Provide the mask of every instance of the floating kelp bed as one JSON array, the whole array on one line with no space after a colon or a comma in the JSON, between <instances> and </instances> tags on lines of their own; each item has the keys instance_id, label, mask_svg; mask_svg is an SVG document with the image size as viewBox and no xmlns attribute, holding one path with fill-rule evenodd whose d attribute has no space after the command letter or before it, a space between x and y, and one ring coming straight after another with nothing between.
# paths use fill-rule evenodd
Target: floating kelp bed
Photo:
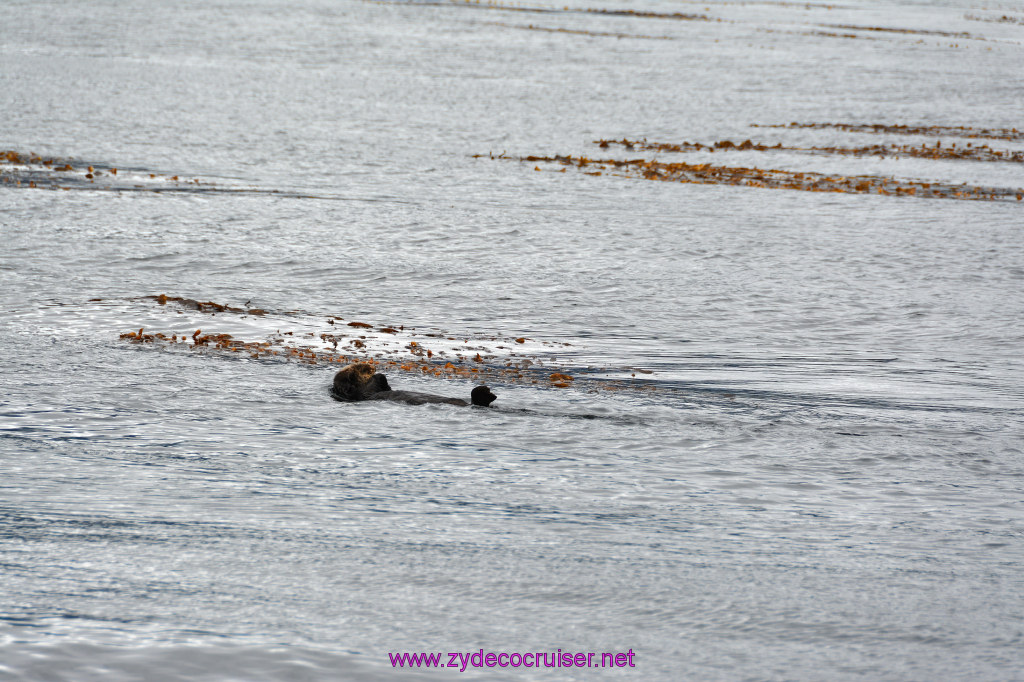
<instances>
[{"instance_id":1,"label":"floating kelp bed","mask_svg":"<svg viewBox=\"0 0 1024 682\"><path fill-rule=\"evenodd\" d=\"M717 17L702 13L660 12L620 8L575 7L567 5L560 7L526 6L490 0L368 0L376 4L425 7L458 8L549 15L582 15L624 18L708 22L727 24L747 24L756 23L741 15L730 18ZM768 33L803 35L822 38L873 40L897 40L903 36L958 41L949 43L949 47L966 47L965 41L1006 42L1018 45L1017 41L1007 41L982 37L965 31L947 31L928 29L828 23L808 24L808 29L799 31L760 26L756 30ZM678 39L673 36L658 36L592 31L575 28L556 28L508 25L512 28L558 33L621 38ZM804 11L821 10L854 9L853 7L830 4L775 2L754 3L783 8L792 8ZM745 5L750 3L741 2L733 3L719 3L720 9L727 5ZM1002 21L1014 22L1013 18L1005 17ZM706 5L705 11L710 13L711 7Z\"/></svg>"},{"instance_id":2,"label":"floating kelp bed","mask_svg":"<svg viewBox=\"0 0 1024 682\"><path fill-rule=\"evenodd\" d=\"M70 158L43 157L37 154L8 150L0 152L0 184L29 189L106 191L119 193L128 192L204 194L232 194L265 195L287 198L341 199L341 197L303 194L278 190L221 185L205 180L158 173L136 168L126 169L96 162L80 162Z\"/></svg>"},{"instance_id":3,"label":"floating kelp bed","mask_svg":"<svg viewBox=\"0 0 1024 682\"><path fill-rule=\"evenodd\" d=\"M887 33L943 37L965 39L971 39L975 38L969 32L951 32L935 30L884 27L864 26L844 24L817 24L824 28L843 30L863 31L881 33Z\"/></svg>"},{"instance_id":4,"label":"floating kelp bed","mask_svg":"<svg viewBox=\"0 0 1024 682\"><path fill-rule=\"evenodd\" d=\"M751 124L751 127L770 128L823 129L833 129L861 133L927 136L937 137L942 136L974 139L978 138L1014 141L1024 141L1024 131L1020 131L1015 128L1008 129L996 128L991 129L966 126L956 126L884 124L815 123L792 122L788 124Z\"/></svg>"},{"instance_id":5,"label":"floating kelp bed","mask_svg":"<svg viewBox=\"0 0 1024 682\"><path fill-rule=\"evenodd\" d=\"M583 156L543 156L509 157L502 155L489 158L516 160L531 163L561 165L563 171L567 168L575 168L588 175L599 176L606 173L617 176L669 182L728 185L761 188L860 194L873 194L930 198L995 201L1024 199L1024 189L969 186L971 185L896 179L892 177L861 175L850 176L745 167L716 166L709 164L672 163L643 159L618 160L614 159L594 159ZM533 170L542 170L538 164Z\"/></svg>"},{"instance_id":6,"label":"floating kelp bed","mask_svg":"<svg viewBox=\"0 0 1024 682\"><path fill-rule=\"evenodd\" d=\"M572 347L570 343L538 340L526 337L482 336L474 337L458 336L439 330L422 331L410 327L349 321L338 315L312 315L298 311L275 311L160 294L133 299L137 303L151 303L182 314L193 311L219 319L201 322L202 326L188 332L194 319L169 325L168 331L154 331L146 327L120 333L120 339L129 343L264 361L281 361L338 368L352 362L367 362L385 371L397 371L448 379L458 379L502 385L523 384L590 391L605 390L651 390L651 384L631 380L638 374L652 374L649 370L630 368L567 367L553 355ZM263 338L252 339L270 324L276 324L289 320L294 329L276 330ZM252 316L260 319L259 326L244 322ZM618 379L629 374L630 380Z\"/></svg>"},{"instance_id":7,"label":"floating kelp bed","mask_svg":"<svg viewBox=\"0 0 1024 682\"><path fill-rule=\"evenodd\" d=\"M599 32L586 30L536 26L532 24L524 25L509 24L501 22L488 22L492 25L515 29L536 31L540 32L557 33L595 37L611 37L619 39L640 39L663 40L674 40L678 38L671 36L661 36L637 34L631 34L615 32Z\"/></svg>"},{"instance_id":8,"label":"floating kelp bed","mask_svg":"<svg viewBox=\"0 0 1024 682\"><path fill-rule=\"evenodd\" d=\"M1007 15L993 16L982 16L967 14L963 17L968 20L974 21L994 23L1000 23L1024 25L1024 17L1019 17Z\"/></svg>"},{"instance_id":9,"label":"floating kelp bed","mask_svg":"<svg viewBox=\"0 0 1024 682\"><path fill-rule=\"evenodd\" d=\"M768 33L783 33L816 37L869 40L878 40L878 38L852 33L838 33L830 31L822 31L818 30L808 31L782 31L775 29L759 29Z\"/></svg>"},{"instance_id":10,"label":"floating kelp bed","mask_svg":"<svg viewBox=\"0 0 1024 682\"><path fill-rule=\"evenodd\" d=\"M901 35L956 39L962 41L969 41L994 42L990 39L973 35L967 32L952 32L932 30L864 26L841 24L816 24L820 27L833 30L824 30L816 29L800 31L787 30L774 28L758 28L763 32L833 38L869 40L891 39ZM960 42L947 44L951 47L960 47ZM847 32L839 33L834 30L851 31L858 31L854 33Z\"/></svg>"},{"instance_id":11,"label":"floating kelp bed","mask_svg":"<svg viewBox=\"0 0 1024 682\"><path fill-rule=\"evenodd\" d=\"M839 173L763 168L755 166L719 165L644 158L591 158L585 155L535 155L512 157L503 154L485 156L490 159L515 160L534 164L534 170L539 171L555 166L560 173L572 168L591 176L609 175L667 182L728 185L759 188L950 199L996 201L1024 201L1024 188L982 186L946 181L936 181L869 174ZM712 143L690 142L672 143L624 138L595 140L594 144L603 149L620 147L629 152L688 153L715 154L725 152L787 153L880 158L909 158L925 160L1024 163L1024 151L992 149L988 144L935 142L918 144L879 144L855 146L804 146L761 143L748 139L738 143L725 139ZM828 123L791 123L787 125L752 125L761 128L826 128L861 133L919 135L925 134L1014 141L1024 139L1024 134L1014 129L990 129L965 126L924 126ZM472 158L484 158L481 153Z\"/></svg>"},{"instance_id":12,"label":"floating kelp bed","mask_svg":"<svg viewBox=\"0 0 1024 682\"><path fill-rule=\"evenodd\" d=\"M722 21L703 14L670 13L621 9L590 8L582 7L543 7L514 5L491 1L485 2L467 0L448 2L413 1L372 0L377 4L391 5L466 8L540 14L567 15L584 14L611 17L628 17L693 21Z\"/></svg>"},{"instance_id":13,"label":"floating kelp bed","mask_svg":"<svg viewBox=\"0 0 1024 682\"><path fill-rule=\"evenodd\" d=\"M937 160L968 160L972 161L1024 163L1024 151L996 150L985 145L975 146L971 143L959 147L954 143L944 146L940 140L931 145L924 143L920 145L872 145L857 147L806 147L784 146L780 143L769 145L754 143L749 139L739 143L726 140L707 144L694 142L670 143L652 142L645 140L602 140L595 141L602 149L616 144L630 150L638 149L646 151L673 152L759 151L764 152L779 151L855 156L918 158Z\"/></svg>"}]
</instances>

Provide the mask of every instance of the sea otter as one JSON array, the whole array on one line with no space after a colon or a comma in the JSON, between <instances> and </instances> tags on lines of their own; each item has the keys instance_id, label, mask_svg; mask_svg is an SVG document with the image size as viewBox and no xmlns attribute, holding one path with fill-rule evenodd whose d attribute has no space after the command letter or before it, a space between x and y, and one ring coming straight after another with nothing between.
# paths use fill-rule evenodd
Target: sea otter
<instances>
[{"instance_id":1,"label":"sea otter","mask_svg":"<svg viewBox=\"0 0 1024 682\"><path fill-rule=\"evenodd\" d=\"M405 402L414 405L438 403L466 406L470 405L486 407L497 398L486 386L476 386L471 393L471 403L461 399L410 391L392 390L385 375L376 373L375 367L367 363L355 363L347 366L338 371L333 379L332 396L341 401L384 400Z\"/></svg>"}]
</instances>

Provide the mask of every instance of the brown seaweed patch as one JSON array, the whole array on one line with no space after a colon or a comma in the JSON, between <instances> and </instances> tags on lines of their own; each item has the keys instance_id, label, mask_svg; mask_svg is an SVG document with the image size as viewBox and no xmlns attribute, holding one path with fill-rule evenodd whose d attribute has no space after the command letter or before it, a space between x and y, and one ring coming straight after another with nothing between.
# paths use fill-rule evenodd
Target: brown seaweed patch
<instances>
[{"instance_id":1,"label":"brown seaweed patch","mask_svg":"<svg viewBox=\"0 0 1024 682\"><path fill-rule=\"evenodd\" d=\"M694 142L670 143L650 142L645 139L639 140L632 140L624 138L620 140L602 139L593 142L602 148L607 148L611 145L619 145L629 150L639 149L644 150L668 152L683 152L729 150L738 150L742 151L749 150L764 151L784 148L779 144L771 146L754 143L749 139L739 143L726 140L705 144Z\"/></svg>"},{"instance_id":2,"label":"brown seaweed patch","mask_svg":"<svg viewBox=\"0 0 1024 682\"><path fill-rule=\"evenodd\" d=\"M369 363L381 371L399 371L442 378L480 381L485 379L496 384L543 384L545 379L548 386L555 388L567 388L572 386L585 391L637 389L650 388L628 381L611 381L599 378L598 374L605 372L604 368L586 368L595 375L581 378L579 383L575 377L564 372L549 373L540 363L523 362L517 365L484 364L480 353L470 360L455 360L435 359L430 351L413 353L412 357L396 358L338 352L336 343L333 349L305 345L281 346L278 339L258 341L245 341L227 333L212 333L197 329L191 336L159 333L147 333L144 327L118 335L121 340L134 344L186 349L193 352L276 362L292 362L304 365L345 365L357 362ZM366 348L365 344L356 340L352 345L357 349ZM416 350L419 344L411 342L412 350Z\"/></svg>"},{"instance_id":3,"label":"brown seaweed patch","mask_svg":"<svg viewBox=\"0 0 1024 682\"><path fill-rule=\"evenodd\" d=\"M857 156L868 156L933 159L938 160L965 160L989 162L1003 162L1024 163L1024 151L995 150L984 144L978 146L968 143L959 147L954 143L944 146L940 140L932 145L872 145L857 147L795 147L776 144L771 146L752 142L748 139L738 144L727 140L706 144L693 142L671 143L650 142L646 140L597 140L593 142L603 148L618 144L630 150L635 149L664 152L725 151L793 151L797 152Z\"/></svg>"},{"instance_id":4,"label":"brown seaweed patch","mask_svg":"<svg viewBox=\"0 0 1024 682\"><path fill-rule=\"evenodd\" d=\"M1024 25L1024 17L1020 17L1008 15L992 16L982 16L967 14L963 17L968 20L993 23L1002 23Z\"/></svg>"},{"instance_id":5,"label":"brown seaweed patch","mask_svg":"<svg viewBox=\"0 0 1024 682\"><path fill-rule=\"evenodd\" d=\"M161 194L227 194L270 195L283 198L342 200L343 197L305 194L280 190L240 187L227 187L197 178L184 178L177 175L170 176L136 169L130 170L97 164L84 164L71 159L45 158L33 153L25 153L12 150L2 150L0 154L0 183L16 187L67 191L82 190L121 193L141 192Z\"/></svg>"},{"instance_id":6,"label":"brown seaweed patch","mask_svg":"<svg viewBox=\"0 0 1024 682\"><path fill-rule=\"evenodd\" d=\"M175 296L169 296L165 294L142 296L142 299L154 300L161 305L165 305L168 303L175 303L185 308L207 313L227 312L239 314L244 314L258 316L262 316L266 314L265 310L257 308L250 308L236 307L209 301L204 302L193 299Z\"/></svg>"},{"instance_id":7,"label":"brown seaweed patch","mask_svg":"<svg viewBox=\"0 0 1024 682\"><path fill-rule=\"evenodd\" d=\"M567 34L574 35L581 35L593 37L611 37L619 39L639 39L672 40L677 39L672 36L659 36L636 34L632 34L613 32L603 32L575 29L536 26L532 24L524 25L509 24L501 22L494 22L494 25L510 28L542 32Z\"/></svg>"},{"instance_id":8,"label":"brown seaweed patch","mask_svg":"<svg viewBox=\"0 0 1024 682\"><path fill-rule=\"evenodd\" d=\"M722 21L703 14L688 14L676 12L669 13L626 9L612 9L573 7L565 6L561 8L553 7L535 7L516 5L512 5L494 1L483 3L466 0L451 2L397 2L386 0L378 0L377 4L398 4L405 6L455 7L488 10L496 10L514 12L548 14L585 14L615 17L632 17L692 21Z\"/></svg>"},{"instance_id":9,"label":"brown seaweed patch","mask_svg":"<svg viewBox=\"0 0 1024 682\"><path fill-rule=\"evenodd\" d=\"M814 123L792 122L788 124L751 124L751 127L780 128L836 129L851 132L879 134L890 134L936 136L952 136L966 138L995 139L1013 141L1024 141L1024 131L1020 131L1015 128L983 128L967 126L958 126L883 124Z\"/></svg>"},{"instance_id":10,"label":"brown seaweed patch","mask_svg":"<svg viewBox=\"0 0 1024 682\"><path fill-rule=\"evenodd\" d=\"M104 165L95 162L91 164L78 162L71 158L43 157L32 152L26 153L13 150L0 151L0 163L25 167L17 171L33 180L39 188L66 189L74 188L77 180L79 185L88 184L90 189L128 189L123 186L112 186L96 185L95 180L106 175L117 177L119 173L118 168ZM182 180L176 175L169 178L173 182L200 184L198 179ZM8 176L0 175L0 180L18 179L13 168ZM150 179L165 177L155 173L148 173ZM81 180L88 180L88 183L81 183Z\"/></svg>"},{"instance_id":11,"label":"brown seaweed patch","mask_svg":"<svg viewBox=\"0 0 1024 682\"><path fill-rule=\"evenodd\" d=\"M995 40L965 33L951 33L940 31L920 31L913 29L894 29L870 27L842 26L848 30L865 31L861 33L855 33L820 30L793 30L759 27L755 30L763 33L808 36L816 38L835 38L847 40L878 41L889 40L898 40L899 34L916 35L922 35L939 39L950 36L960 41L947 43L949 48L966 48L970 46L966 41L995 42L1009 42L1013 44L1018 44L1013 41L1005 41ZM944 46L945 42L935 42L936 46ZM919 43L924 42L924 36L915 42Z\"/></svg>"},{"instance_id":12,"label":"brown seaweed patch","mask_svg":"<svg viewBox=\"0 0 1024 682\"><path fill-rule=\"evenodd\" d=\"M969 200L1024 200L1024 189L985 187L898 179L893 177L859 175L848 176L758 168L715 166L708 164L669 163L639 158L626 160L565 156L526 156L518 160L531 163L545 162L579 169L609 171L621 176L659 181L702 184L716 184L775 189L862 194L871 194Z\"/></svg>"},{"instance_id":13,"label":"brown seaweed patch","mask_svg":"<svg viewBox=\"0 0 1024 682\"><path fill-rule=\"evenodd\" d=\"M806 31L801 34L816 37L824 37L850 39L871 40L877 40L879 39L859 34L847 33L838 33L827 31Z\"/></svg>"},{"instance_id":14,"label":"brown seaweed patch","mask_svg":"<svg viewBox=\"0 0 1024 682\"><path fill-rule=\"evenodd\" d=\"M320 313L272 312L269 319L244 323L229 314L249 311L248 303L236 306L164 294L125 299L132 302L147 301L153 306L145 312L148 318L165 306L172 331L160 332L131 325L118 337L129 344L162 352L193 353L214 358L307 365L346 364L365 361L385 369L453 379L491 380L496 384L528 384L551 390L561 388L590 392L612 388L626 390L644 388L628 378L633 368L612 368L566 364L565 351L571 359L580 357L569 342L487 332L482 334L453 334L437 328L421 331L407 325L340 326L340 316ZM280 322L299 314L296 328L282 330ZM179 307L211 315L200 323L197 315L183 315ZM94 302L110 305L110 299Z\"/></svg>"},{"instance_id":15,"label":"brown seaweed patch","mask_svg":"<svg viewBox=\"0 0 1024 682\"><path fill-rule=\"evenodd\" d=\"M829 31L809 30L798 31L763 27L758 27L756 30L763 33L774 34L797 35L822 37L868 40L877 41L883 38L869 36L864 34L844 33L838 33Z\"/></svg>"},{"instance_id":16,"label":"brown seaweed patch","mask_svg":"<svg viewBox=\"0 0 1024 682\"><path fill-rule=\"evenodd\" d=\"M934 30L914 29L883 27L864 26L843 24L819 24L820 27L843 30L851 30L875 32L917 35L937 36L968 39L972 38L971 34L964 32L951 32Z\"/></svg>"},{"instance_id":17,"label":"brown seaweed patch","mask_svg":"<svg viewBox=\"0 0 1024 682\"><path fill-rule=\"evenodd\" d=\"M704 14L665 13L624 9L607 9L583 8L576 10L565 10L568 12L578 12L608 16L620 16L646 18L666 19L692 21L714 21L716 20Z\"/></svg>"}]
</instances>

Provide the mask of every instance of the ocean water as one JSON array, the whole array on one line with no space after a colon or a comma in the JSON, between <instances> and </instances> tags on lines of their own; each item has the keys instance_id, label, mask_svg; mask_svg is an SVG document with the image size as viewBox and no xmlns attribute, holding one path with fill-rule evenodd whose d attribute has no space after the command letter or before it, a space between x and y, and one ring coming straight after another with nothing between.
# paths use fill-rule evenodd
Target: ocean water
<instances>
[{"instance_id":1,"label":"ocean water","mask_svg":"<svg viewBox=\"0 0 1024 682\"><path fill-rule=\"evenodd\" d=\"M23 680L641 679L652 680L1012 680L1024 669L1024 213L1023 191L1024 7L1020 2L610 2L496 4L283 0L6 2L0 5L0 112L0 246L0 679ZM500 397L491 409L334 402L327 393L334 370L355 359L376 361L394 387L463 397L483 381ZM633 667L394 668L389 653L478 652L634 652ZM662 182L580 158L773 170L795 189L719 181ZM885 178L895 190L807 191L824 176ZM779 149L649 150L639 143L750 141Z\"/></svg>"}]
</instances>

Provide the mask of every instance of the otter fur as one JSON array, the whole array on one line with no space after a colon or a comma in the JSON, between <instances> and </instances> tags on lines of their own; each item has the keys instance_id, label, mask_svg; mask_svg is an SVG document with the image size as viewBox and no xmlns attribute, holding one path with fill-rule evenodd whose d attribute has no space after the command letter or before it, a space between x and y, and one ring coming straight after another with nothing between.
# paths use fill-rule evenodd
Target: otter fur
<instances>
[{"instance_id":1,"label":"otter fur","mask_svg":"<svg viewBox=\"0 0 1024 682\"><path fill-rule=\"evenodd\" d=\"M333 380L332 394L336 399L344 401L352 401L365 400L372 391L368 392L367 387L368 382L375 373L375 368L367 363L357 363L345 366L337 372Z\"/></svg>"},{"instance_id":2,"label":"otter fur","mask_svg":"<svg viewBox=\"0 0 1024 682\"><path fill-rule=\"evenodd\" d=\"M431 394L410 391L392 390L385 375L376 373L374 366L368 363L355 363L346 366L337 372L333 380L332 395L335 399L348 402L368 400L383 400L403 402L414 405L429 404L450 404L460 406L472 405L486 407L497 398L487 386L476 386L471 393L471 401Z\"/></svg>"}]
</instances>

